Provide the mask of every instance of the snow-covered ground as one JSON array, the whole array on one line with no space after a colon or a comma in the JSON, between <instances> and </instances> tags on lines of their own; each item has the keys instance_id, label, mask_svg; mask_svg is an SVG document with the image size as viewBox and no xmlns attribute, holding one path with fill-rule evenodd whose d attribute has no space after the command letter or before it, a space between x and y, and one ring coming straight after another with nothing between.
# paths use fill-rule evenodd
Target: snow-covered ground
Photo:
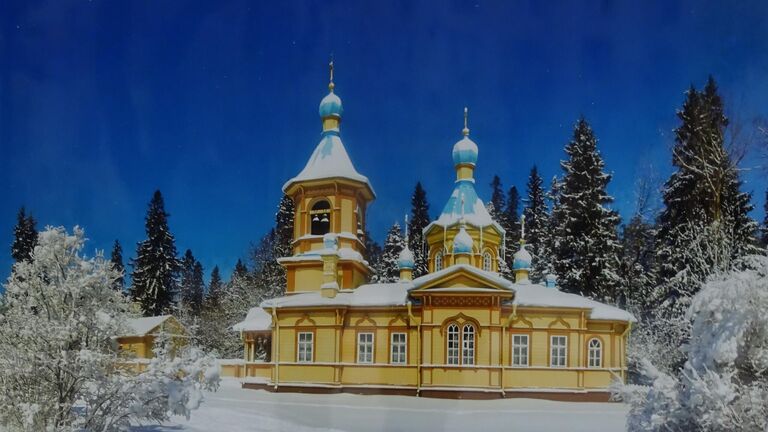
<instances>
[{"instance_id":1,"label":"snow-covered ground","mask_svg":"<svg viewBox=\"0 0 768 432\"><path fill-rule=\"evenodd\" d=\"M314 431L376 431L459 431L503 429L517 431L533 430L537 431L623 431L627 410L626 405L615 403L572 403L525 399L490 400L485 401L437 399L396 396L366 396L347 394L320 395L285 393L271 393L260 390L242 390L237 380L224 380L219 391L208 395L200 409L193 412L190 421L175 417L174 422L160 426L135 427L133 432L270 431L309 432Z\"/></svg>"}]
</instances>

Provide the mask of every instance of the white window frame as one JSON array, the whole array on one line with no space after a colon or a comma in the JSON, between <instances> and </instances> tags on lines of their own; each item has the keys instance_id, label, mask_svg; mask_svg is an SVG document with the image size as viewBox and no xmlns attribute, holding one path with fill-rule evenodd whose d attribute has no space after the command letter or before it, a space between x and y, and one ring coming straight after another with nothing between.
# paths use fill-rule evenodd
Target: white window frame
<instances>
[{"instance_id":1,"label":"white window frame","mask_svg":"<svg viewBox=\"0 0 768 432\"><path fill-rule=\"evenodd\" d=\"M528 334L512 334L512 366L517 367L528 367L530 359L529 353L530 351L530 338Z\"/></svg>"},{"instance_id":2,"label":"white window frame","mask_svg":"<svg viewBox=\"0 0 768 432\"><path fill-rule=\"evenodd\" d=\"M374 343L375 337L373 332L358 332L357 335L357 363L366 364L373 364Z\"/></svg>"},{"instance_id":3,"label":"white window frame","mask_svg":"<svg viewBox=\"0 0 768 432\"><path fill-rule=\"evenodd\" d=\"M461 336L462 356L462 365L475 365L476 330L474 325L467 323L462 326Z\"/></svg>"},{"instance_id":4,"label":"white window frame","mask_svg":"<svg viewBox=\"0 0 768 432\"><path fill-rule=\"evenodd\" d=\"M486 251L483 255L482 260L482 264L483 270L490 272L493 271L492 256L490 252Z\"/></svg>"},{"instance_id":5,"label":"white window frame","mask_svg":"<svg viewBox=\"0 0 768 432\"><path fill-rule=\"evenodd\" d=\"M314 332L299 332L297 336L297 363L313 363L313 358Z\"/></svg>"},{"instance_id":6,"label":"white window frame","mask_svg":"<svg viewBox=\"0 0 768 432\"><path fill-rule=\"evenodd\" d=\"M563 368L567 367L568 361L568 336L560 335L550 335L550 367L555 368ZM556 339L559 343L555 344ZM559 341L563 341L562 345Z\"/></svg>"},{"instance_id":7,"label":"white window frame","mask_svg":"<svg viewBox=\"0 0 768 432\"><path fill-rule=\"evenodd\" d=\"M408 340L406 332L394 332L390 334L390 364L407 364L407 340ZM395 340L396 338L399 339L402 335L402 340Z\"/></svg>"},{"instance_id":8,"label":"white window frame","mask_svg":"<svg viewBox=\"0 0 768 432\"><path fill-rule=\"evenodd\" d=\"M446 363L450 365L459 365L460 357L460 348L461 344L460 329L458 325L452 322L447 328Z\"/></svg>"},{"instance_id":9,"label":"white window frame","mask_svg":"<svg viewBox=\"0 0 768 432\"><path fill-rule=\"evenodd\" d=\"M435 254L435 271L439 271L443 269L443 255L442 251L440 251Z\"/></svg>"},{"instance_id":10,"label":"white window frame","mask_svg":"<svg viewBox=\"0 0 768 432\"><path fill-rule=\"evenodd\" d=\"M591 338L588 342L588 368L602 368L602 341L597 338ZM593 347L593 342L597 343Z\"/></svg>"}]
</instances>

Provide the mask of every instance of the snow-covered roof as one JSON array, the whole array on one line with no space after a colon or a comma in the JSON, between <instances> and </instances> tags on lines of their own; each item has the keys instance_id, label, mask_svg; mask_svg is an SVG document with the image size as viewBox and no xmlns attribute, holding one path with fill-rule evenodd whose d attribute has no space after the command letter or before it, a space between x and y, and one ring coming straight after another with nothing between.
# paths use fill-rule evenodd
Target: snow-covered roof
<instances>
[{"instance_id":1,"label":"snow-covered roof","mask_svg":"<svg viewBox=\"0 0 768 432\"><path fill-rule=\"evenodd\" d=\"M437 225L447 227L459 223L463 216L466 224L480 228L491 225L495 227L500 233L504 233L504 229L492 219L483 202L478 196L474 187L474 180L470 179L463 179L457 181L454 189L451 195L437 220L431 222L428 226L424 228L423 232L428 232L433 225Z\"/></svg>"},{"instance_id":2,"label":"snow-covered roof","mask_svg":"<svg viewBox=\"0 0 768 432\"><path fill-rule=\"evenodd\" d=\"M234 325L232 329L235 331L259 331L268 330L271 328L272 318L270 314L265 311L260 307L254 307L249 310L244 321L241 322Z\"/></svg>"},{"instance_id":3,"label":"snow-covered roof","mask_svg":"<svg viewBox=\"0 0 768 432\"><path fill-rule=\"evenodd\" d=\"M123 336L146 336L153 330L168 320L172 318L172 315L163 315L161 316L145 317L129 319L127 321L131 333Z\"/></svg>"},{"instance_id":4,"label":"snow-covered roof","mask_svg":"<svg viewBox=\"0 0 768 432\"><path fill-rule=\"evenodd\" d=\"M410 282L395 282L397 283L374 284L363 285L353 290L346 290L338 292L334 298L324 297L318 292L301 293L267 300L261 303L261 308L282 308L314 306L406 306L408 299L408 290L412 286Z\"/></svg>"},{"instance_id":5,"label":"snow-covered roof","mask_svg":"<svg viewBox=\"0 0 768 432\"><path fill-rule=\"evenodd\" d=\"M323 136L308 161L303 170L296 176L287 181L283 187L283 191L287 190L293 183L305 181L332 178L343 178L360 182L365 184L373 191L368 178L362 175L355 169L339 135L338 131L332 130L323 132Z\"/></svg>"},{"instance_id":6,"label":"snow-covered roof","mask_svg":"<svg viewBox=\"0 0 768 432\"><path fill-rule=\"evenodd\" d=\"M368 263L360 253L350 248L344 247L339 249L331 248L325 248L308 251L300 254L287 257L278 258L279 263L288 262L321 261L323 256L326 255L337 254L341 260L356 261L368 267Z\"/></svg>"},{"instance_id":7,"label":"snow-covered roof","mask_svg":"<svg viewBox=\"0 0 768 432\"><path fill-rule=\"evenodd\" d=\"M545 307L568 308L591 309L589 317L592 320L608 320L636 322L636 318L632 314L621 309L598 302L576 294L567 293L563 292L556 288L552 288L537 284L514 284L514 289L516 293L513 303L519 306L530 307Z\"/></svg>"}]
</instances>

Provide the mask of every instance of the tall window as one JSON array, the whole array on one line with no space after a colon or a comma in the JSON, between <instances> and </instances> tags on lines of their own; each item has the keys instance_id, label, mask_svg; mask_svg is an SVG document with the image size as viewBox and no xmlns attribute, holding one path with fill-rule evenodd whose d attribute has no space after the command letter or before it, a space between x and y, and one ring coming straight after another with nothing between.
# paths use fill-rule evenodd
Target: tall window
<instances>
[{"instance_id":1,"label":"tall window","mask_svg":"<svg viewBox=\"0 0 768 432\"><path fill-rule=\"evenodd\" d=\"M482 266L483 270L488 271L492 271L493 267L492 266L492 257L490 253L491 252L485 252L483 255L483 262Z\"/></svg>"},{"instance_id":2,"label":"tall window","mask_svg":"<svg viewBox=\"0 0 768 432\"><path fill-rule=\"evenodd\" d=\"M550 367L566 367L567 363L567 336L551 336L550 351Z\"/></svg>"},{"instance_id":3,"label":"tall window","mask_svg":"<svg viewBox=\"0 0 768 432\"><path fill-rule=\"evenodd\" d=\"M589 341L588 346L588 366L592 368L598 368L602 366L602 345L600 339L594 338Z\"/></svg>"},{"instance_id":4,"label":"tall window","mask_svg":"<svg viewBox=\"0 0 768 432\"><path fill-rule=\"evenodd\" d=\"M313 362L313 333L309 332L302 332L298 334L298 341L297 362Z\"/></svg>"},{"instance_id":5,"label":"tall window","mask_svg":"<svg viewBox=\"0 0 768 432\"><path fill-rule=\"evenodd\" d=\"M407 337L406 333L392 333L391 336L391 360L390 360L392 364L405 364L407 361Z\"/></svg>"},{"instance_id":6,"label":"tall window","mask_svg":"<svg viewBox=\"0 0 768 432\"><path fill-rule=\"evenodd\" d=\"M529 355L529 335L513 335L512 340L513 353L512 358L512 366L524 367L529 365L528 359Z\"/></svg>"},{"instance_id":7,"label":"tall window","mask_svg":"<svg viewBox=\"0 0 768 432\"><path fill-rule=\"evenodd\" d=\"M435 271L439 271L443 269L443 255L442 250L435 255Z\"/></svg>"},{"instance_id":8,"label":"tall window","mask_svg":"<svg viewBox=\"0 0 768 432\"><path fill-rule=\"evenodd\" d=\"M373 363L373 345L374 337L373 333L358 333L358 363Z\"/></svg>"},{"instance_id":9,"label":"tall window","mask_svg":"<svg viewBox=\"0 0 768 432\"><path fill-rule=\"evenodd\" d=\"M323 235L330 232L331 207L328 201L323 200L314 204L310 212L311 224L311 234L316 235Z\"/></svg>"},{"instance_id":10,"label":"tall window","mask_svg":"<svg viewBox=\"0 0 768 432\"><path fill-rule=\"evenodd\" d=\"M466 365L470 365L474 364L475 352L475 328L470 324L465 324L463 328L462 341L462 364Z\"/></svg>"},{"instance_id":11,"label":"tall window","mask_svg":"<svg viewBox=\"0 0 768 432\"><path fill-rule=\"evenodd\" d=\"M448 336L447 343L447 364L452 365L459 365L459 345L460 341L459 328L456 324L452 324L448 326L447 332Z\"/></svg>"}]
</instances>

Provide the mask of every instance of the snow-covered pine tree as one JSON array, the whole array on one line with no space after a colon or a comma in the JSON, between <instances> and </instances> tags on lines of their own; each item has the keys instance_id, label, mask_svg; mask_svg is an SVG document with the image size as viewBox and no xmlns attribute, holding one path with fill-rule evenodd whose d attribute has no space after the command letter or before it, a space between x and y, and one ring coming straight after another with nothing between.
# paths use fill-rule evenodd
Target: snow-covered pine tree
<instances>
[{"instance_id":1,"label":"snow-covered pine tree","mask_svg":"<svg viewBox=\"0 0 768 432\"><path fill-rule=\"evenodd\" d=\"M511 186L507 193L506 204L504 211L504 220L509 224L503 228L507 229L506 233L505 255L507 266L511 269L514 259L513 257L518 248L521 234L520 215L520 196L516 186Z\"/></svg>"},{"instance_id":2,"label":"snow-covered pine tree","mask_svg":"<svg viewBox=\"0 0 768 432\"><path fill-rule=\"evenodd\" d=\"M429 208L429 204L427 200L426 192L423 188L420 182L417 182L411 200L412 207L411 212L411 217L408 223L408 240L409 249L413 252L415 264L413 271L413 277L415 278L426 274L428 270L428 260L425 242L423 236L423 229L430 224Z\"/></svg>"},{"instance_id":3,"label":"snow-covered pine tree","mask_svg":"<svg viewBox=\"0 0 768 432\"><path fill-rule=\"evenodd\" d=\"M187 314L194 318L199 316L202 307L205 288L205 282L203 279L203 267L195 258L190 249L187 249L181 261L181 267L179 271L179 292L181 295L179 307Z\"/></svg>"},{"instance_id":4,"label":"snow-covered pine tree","mask_svg":"<svg viewBox=\"0 0 768 432\"><path fill-rule=\"evenodd\" d=\"M243 278L247 276L248 274L248 270L247 266L243 263L241 259L238 259L233 270L233 273L232 278L236 277Z\"/></svg>"},{"instance_id":5,"label":"snow-covered pine tree","mask_svg":"<svg viewBox=\"0 0 768 432\"><path fill-rule=\"evenodd\" d=\"M551 254L546 241L550 227L550 220L546 200L546 192L543 186L543 180L538 171L535 165L531 169L527 183L524 213L526 225L526 248L532 254L533 260L530 279L535 282L541 281L546 274L553 270L550 258Z\"/></svg>"},{"instance_id":6,"label":"snow-covered pine tree","mask_svg":"<svg viewBox=\"0 0 768 432\"><path fill-rule=\"evenodd\" d=\"M752 208L750 195L740 191L741 185L737 167L724 145L724 141L728 120L724 113L722 100L718 94L714 80L710 77L702 93L692 87L688 92L682 110L677 112L682 124L675 130L676 142L673 152L673 164L677 169L669 178L662 193L665 207L659 217L657 238L658 242L657 258L660 265L659 287L653 297L657 305L666 304L671 312L675 303L682 301L681 309L685 310L687 303L711 273L729 270L735 261L748 254L756 253L754 235L756 224L748 215ZM729 245L727 256L720 255L723 249L718 246L716 255L708 247L704 250L693 246L709 244L725 238ZM714 238L701 238L706 233L710 233Z\"/></svg>"},{"instance_id":7,"label":"snow-covered pine tree","mask_svg":"<svg viewBox=\"0 0 768 432\"><path fill-rule=\"evenodd\" d=\"M114 270L121 275L114 281L113 288L119 292L123 292L125 287L125 281L124 277L125 271L124 263L122 253L122 247L118 240L115 240L113 246L111 253L110 261L112 265Z\"/></svg>"},{"instance_id":8,"label":"snow-covered pine tree","mask_svg":"<svg viewBox=\"0 0 768 432\"><path fill-rule=\"evenodd\" d=\"M207 292L206 292L204 304L209 305L217 305L220 303L220 299L224 286L221 278L219 266L214 266L214 267L211 273L210 283L209 283Z\"/></svg>"},{"instance_id":9,"label":"snow-covered pine tree","mask_svg":"<svg viewBox=\"0 0 768 432\"><path fill-rule=\"evenodd\" d=\"M128 353L116 349L114 337L131 333L128 323L130 306L126 297L113 289L113 283L120 275L102 255L87 259L81 256L86 237L79 227L70 235L62 228L48 228L40 233L38 246L32 259L17 263L5 286L4 309L0 321L0 430L17 431L87 431L112 432L128 430L138 422L164 422L172 415L187 415L199 406L203 391L215 388L218 382L217 366L212 358L191 346L181 348L174 357L158 342L154 357L143 372L137 373L115 365L130 360Z\"/></svg>"},{"instance_id":10,"label":"snow-covered pine tree","mask_svg":"<svg viewBox=\"0 0 768 432\"><path fill-rule=\"evenodd\" d=\"M490 184L491 190L491 197L490 202L495 210L496 214L496 221L504 227L501 221L505 219L505 215L503 213L506 206L506 199L502 183L498 175L494 175L494 176Z\"/></svg>"},{"instance_id":11,"label":"snow-covered pine tree","mask_svg":"<svg viewBox=\"0 0 768 432\"><path fill-rule=\"evenodd\" d=\"M154 194L149 206L145 222L147 239L137 244L137 257L132 261L133 268L131 294L134 301L138 303L145 316L153 316L162 315L173 311L178 290L178 274L179 266L174 237L171 233L168 226L168 218L169 214L165 212L162 194L158 189Z\"/></svg>"},{"instance_id":12,"label":"snow-covered pine tree","mask_svg":"<svg viewBox=\"0 0 768 432\"><path fill-rule=\"evenodd\" d=\"M761 243L764 248L768 248L768 190L766 190L765 197L764 210L765 216L764 214L764 219L762 227Z\"/></svg>"},{"instance_id":13,"label":"snow-covered pine tree","mask_svg":"<svg viewBox=\"0 0 768 432\"><path fill-rule=\"evenodd\" d=\"M383 252L381 247L373 238L368 230L366 228L365 235L365 259L372 271L370 278L370 282L378 282L383 272L381 257Z\"/></svg>"},{"instance_id":14,"label":"snow-covered pine tree","mask_svg":"<svg viewBox=\"0 0 768 432\"><path fill-rule=\"evenodd\" d=\"M285 194L279 204L275 217L275 228L269 235L268 241L272 248L271 252L263 249L257 277L261 286L261 294L264 299L281 296L285 294L287 283L287 277L285 269L277 260L283 257L291 256L293 252L292 241L293 243L294 228L295 206L293 200ZM253 266L256 270L256 262Z\"/></svg>"},{"instance_id":15,"label":"snow-covered pine tree","mask_svg":"<svg viewBox=\"0 0 768 432\"><path fill-rule=\"evenodd\" d=\"M405 244L399 223L395 222L388 232L383 250L381 261L382 263L382 273L379 279L380 282L385 283L395 282L399 280L399 268L397 263L400 252L404 249Z\"/></svg>"},{"instance_id":16,"label":"snow-covered pine tree","mask_svg":"<svg viewBox=\"0 0 768 432\"><path fill-rule=\"evenodd\" d=\"M203 304L199 325L199 330L198 341L201 347L209 351L214 351L220 355L227 355L226 351L227 345L232 345L227 340L232 339L232 331L228 327L227 315L223 305L223 299L226 288L221 278L219 267L215 266L212 271L210 280Z\"/></svg>"},{"instance_id":17,"label":"snow-covered pine tree","mask_svg":"<svg viewBox=\"0 0 768 432\"><path fill-rule=\"evenodd\" d=\"M621 280L616 303L621 307L630 310L642 319L656 281L655 250L655 233L653 225L643 217L641 213L636 213L622 229L620 240L621 247L618 272Z\"/></svg>"},{"instance_id":18,"label":"snow-covered pine tree","mask_svg":"<svg viewBox=\"0 0 768 432\"><path fill-rule=\"evenodd\" d=\"M24 207L21 207L17 216L17 223L14 229L14 240L11 247L11 254L13 259L17 262L31 259L32 254L37 243L37 237L36 222L32 215L27 215Z\"/></svg>"},{"instance_id":19,"label":"snow-covered pine tree","mask_svg":"<svg viewBox=\"0 0 768 432\"><path fill-rule=\"evenodd\" d=\"M617 266L618 243L616 229L619 222L618 214L606 206L614 200L605 190L612 176L604 171L604 162L597 148L597 141L593 132L583 116L575 125L573 137L565 149L569 159L560 163L564 172L560 186L558 202L553 212L558 223L554 265L560 284L565 291L582 294L601 301L614 302L618 285Z\"/></svg>"},{"instance_id":20,"label":"snow-covered pine tree","mask_svg":"<svg viewBox=\"0 0 768 432\"><path fill-rule=\"evenodd\" d=\"M222 358L242 358L243 346L239 338L231 337L231 329L233 325L243 320L247 314L248 310L258 305L263 297L259 289L256 273L251 273L239 258L230 279L221 291L219 313L209 315L219 321L211 326L215 329L201 340L208 349L216 349ZM211 325L208 319L204 319L204 326L209 329Z\"/></svg>"}]
</instances>

